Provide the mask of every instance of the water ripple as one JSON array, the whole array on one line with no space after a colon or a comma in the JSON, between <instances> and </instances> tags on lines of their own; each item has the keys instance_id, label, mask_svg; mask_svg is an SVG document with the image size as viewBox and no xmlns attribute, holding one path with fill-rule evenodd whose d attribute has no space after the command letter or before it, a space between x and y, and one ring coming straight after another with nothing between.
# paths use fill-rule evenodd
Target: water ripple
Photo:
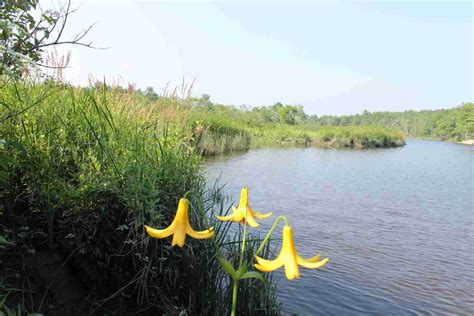
<instances>
[{"instance_id":1,"label":"water ripple","mask_svg":"<svg viewBox=\"0 0 474 316\"><path fill-rule=\"evenodd\" d=\"M473 255L474 218L472 195L474 191L472 169L473 151L457 145L438 142L411 141L403 148L389 150L345 151L313 149L267 149L251 151L243 155L209 160L206 167L210 181L222 174L222 181L228 184L227 188L236 201L241 185L248 184L251 188L252 206L256 209L286 214L295 230L296 248L306 258L319 251L332 259L323 270L301 270L302 278L291 282L286 280L282 271L276 272L279 299L284 303L285 312L306 315L326 314L331 315L474 315L473 286L474 282ZM262 230L267 230L270 224L262 224ZM278 231L274 238L282 237Z\"/></svg>"}]
</instances>

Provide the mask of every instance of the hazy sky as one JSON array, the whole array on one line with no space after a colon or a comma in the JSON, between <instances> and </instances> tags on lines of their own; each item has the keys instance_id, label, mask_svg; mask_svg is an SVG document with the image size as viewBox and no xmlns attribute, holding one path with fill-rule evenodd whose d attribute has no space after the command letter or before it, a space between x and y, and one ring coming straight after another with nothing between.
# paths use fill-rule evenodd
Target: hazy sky
<instances>
[{"instance_id":1,"label":"hazy sky","mask_svg":"<svg viewBox=\"0 0 474 316\"><path fill-rule=\"evenodd\" d=\"M102 1L84 0L76 14L71 17L67 32L71 34L94 22L98 22L88 37L95 45L111 47L107 50L72 49L71 69L67 70L67 79L77 84L86 84L89 74L110 82L120 80L133 83L140 88L152 86L159 92L169 83L171 87L179 85L183 79L189 82L196 79L193 95L210 94L212 101L237 105L270 105L278 101L289 104L302 104L310 114L349 114L364 111L422 109L452 107L473 100L473 49L474 11L472 2L418 2L274 1L179 2L175 1Z\"/></svg>"}]
</instances>

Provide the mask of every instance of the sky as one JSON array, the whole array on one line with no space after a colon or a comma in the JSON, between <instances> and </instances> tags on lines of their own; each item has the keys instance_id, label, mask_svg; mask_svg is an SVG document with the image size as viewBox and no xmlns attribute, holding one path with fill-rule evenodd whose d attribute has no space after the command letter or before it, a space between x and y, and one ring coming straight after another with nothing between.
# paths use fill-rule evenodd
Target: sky
<instances>
[{"instance_id":1,"label":"sky","mask_svg":"<svg viewBox=\"0 0 474 316\"><path fill-rule=\"evenodd\" d=\"M209 94L214 103L255 106L270 105L276 102L304 106L306 113L319 115L332 114L337 115L359 113L363 111L395 111L450 108L473 100L474 5L471 1L459 2L368 1L362 2L336 1L132 1L101 1L85 0L72 3L79 9L68 21L66 36L71 36L92 23L96 23L87 38L97 46L110 48L98 50L68 46L61 48L60 52L71 51L71 66L66 72L66 79L74 84L86 85L91 76L111 83L134 84L138 88L152 87L158 92L178 86L184 81L193 85L192 95Z\"/></svg>"}]
</instances>

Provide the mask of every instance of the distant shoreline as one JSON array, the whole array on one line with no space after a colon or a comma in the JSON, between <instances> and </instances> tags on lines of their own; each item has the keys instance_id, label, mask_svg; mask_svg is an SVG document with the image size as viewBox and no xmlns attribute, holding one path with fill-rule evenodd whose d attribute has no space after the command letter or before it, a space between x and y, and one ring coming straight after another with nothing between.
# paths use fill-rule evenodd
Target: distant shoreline
<instances>
[{"instance_id":1,"label":"distant shoreline","mask_svg":"<svg viewBox=\"0 0 474 316\"><path fill-rule=\"evenodd\" d=\"M459 142L459 144L472 145L474 145L474 139L469 139L471 140L467 140Z\"/></svg>"}]
</instances>

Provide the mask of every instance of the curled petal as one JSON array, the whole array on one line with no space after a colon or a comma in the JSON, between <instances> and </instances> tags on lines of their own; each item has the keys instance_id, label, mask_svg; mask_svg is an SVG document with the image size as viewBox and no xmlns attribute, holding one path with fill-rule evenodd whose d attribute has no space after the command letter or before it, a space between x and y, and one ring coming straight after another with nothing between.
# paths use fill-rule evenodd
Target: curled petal
<instances>
[{"instance_id":1,"label":"curled petal","mask_svg":"<svg viewBox=\"0 0 474 316\"><path fill-rule=\"evenodd\" d=\"M265 219L271 216L272 214L272 212L266 214L262 214L258 212L256 212L255 211L254 216L261 219Z\"/></svg>"},{"instance_id":2,"label":"curled petal","mask_svg":"<svg viewBox=\"0 0 474 316\"><path fill-rule=\"evenodd\" d=\"M146 225L144 225L146 231L151 237L161 239L161 238L165 238L173 234L175 226L175 225L174 221L171 225L164 229L160 230L152 228Z\"/></svg>"},{"instance_id":3,"label":"curled petal","mask_svg":"<svg viewBox=\"0 0 474 316\"><path fill-rule=\"evenodd\" d=\"M284 264L283 260L279 257L272 261L266 260L257 256L255 256L257 263L254 265L257 270L264 272L270 272L275 270L279 268Z\"/></svg>"},{"instance_id":4,"label":"curled petal","mask_svg":"<svg viewBox=\"0 0 474 316\"><path fill-rule=\"evenodd\" d=\"M212 227L207 230L203 231L196 231L189 226L188 226L187 230L187 234L193 238L198 239L206 239L210 238L214 236L215 232Z\"/></svg>"},{"instance_id":5,"label":"curled petal","mask_svg":"<svg viewBox=\"0 0 474 316\"><path fill-rule=\"evenodd\" d=\"M259 225L255 220L251 214L252 213L248 213L246 219L249 225L255 228L259 226Z\"/></svg>"},{"instance_id":6,"label":"curled petal","mask_svg":"<svg viewBox=\"0 0 474 316\"><path fill-rule=\"evenodd\" d=\"M218 219L222 221L230 221L234 219L235 215L233 214L226 216L216 216L217 218Z\"/></svg>"},{"instance_id":7,"label":"curled petal","mask_svg":"<svg viewBox=\"0 0 474 316\"><path fill-rule=\"evenodd\" d=\"M319 268L323 267L329 260L329 258L326 258L320 261L314 262L308 261L310 260L305 260L298 256L297 261L300 265L306 268L312 269Z\"/></svg>"},{"instance_id":8,"label":"curled petal","mask_svg":"<svg viewBox=\"0 0 474 316\"><path fill-rule=\"evenodd\" d=\"M301 257L300 258L299 254L297 259L299 263L299 261L314 262L318 262L321 261L320 256L320 254L317 255L311 258L307 259L306 260Z\"/></svg>"}]
</instances>

